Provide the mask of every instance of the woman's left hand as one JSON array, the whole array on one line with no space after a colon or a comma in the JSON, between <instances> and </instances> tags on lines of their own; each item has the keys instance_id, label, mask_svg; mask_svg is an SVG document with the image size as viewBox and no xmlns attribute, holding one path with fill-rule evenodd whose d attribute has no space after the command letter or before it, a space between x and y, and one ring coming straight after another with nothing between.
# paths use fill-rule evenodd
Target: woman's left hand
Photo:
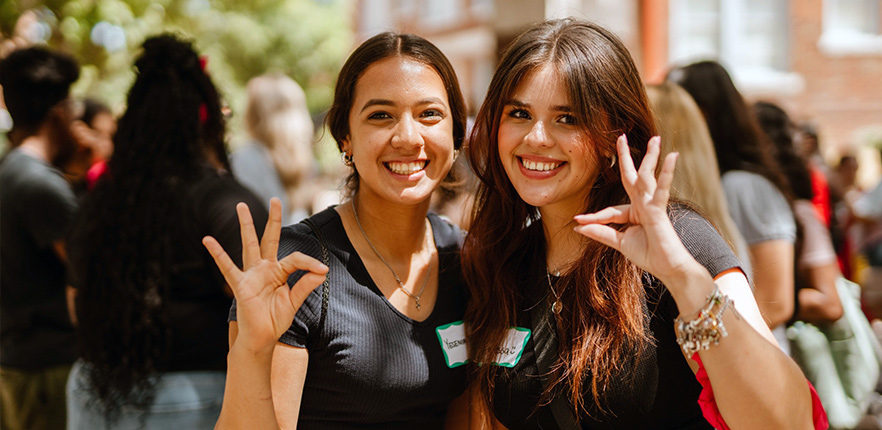
<instances>
[{"instance_id":1,"label":"woman's left hand","mask_svg":"<svg viewBox=\"0 0 882 430\"><path fill-rule=\"evenodd\" d=\"M675 283L698 264L685 247L676 233L667 212L667 206L678 153L670 153L666 157L657 181L655 173L660 151L660 139L657 135L649 140L647 152L638 170L632 161L626 135L618 137L617 149L622 181L631 203L607 208L595 213L575 216L575 220L580 224L575 230L589 238L596 240L617 250L635 264L670 285L668 281ZM629 225L625 230L619 231L606 224L624 224Z\"/></svg>"}]
</instances>

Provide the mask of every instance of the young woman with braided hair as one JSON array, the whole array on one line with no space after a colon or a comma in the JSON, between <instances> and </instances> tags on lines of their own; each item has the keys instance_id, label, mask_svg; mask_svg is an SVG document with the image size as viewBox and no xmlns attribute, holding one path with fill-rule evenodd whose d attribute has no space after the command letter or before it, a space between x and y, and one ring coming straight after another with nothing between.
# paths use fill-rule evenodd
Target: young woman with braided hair
<instances>
[{"instance_id":1,"label":"young woman with braided hair","mask_svg":"<svg viewBox=\"0 0 882 430\"><path fill-rule=\"evenodd\" d=\"M167 34L145 40L142 53L136 61L137 76L128 96L128 106L114 137L115 150L102 177L84 201L68 242L80 357L68 381L68 429L133 428L211 428L219 415L223 394L228 345L226 319L231 300L225 289L225 281L200 243L203 236L211 233L229 249L241 249L235 205L243 200L253 206L255 219L264 220L269 217L258 199L227 174L228 163L224 146L224 124L217 92L190 44Z\"/></svg>"}]
</instances>

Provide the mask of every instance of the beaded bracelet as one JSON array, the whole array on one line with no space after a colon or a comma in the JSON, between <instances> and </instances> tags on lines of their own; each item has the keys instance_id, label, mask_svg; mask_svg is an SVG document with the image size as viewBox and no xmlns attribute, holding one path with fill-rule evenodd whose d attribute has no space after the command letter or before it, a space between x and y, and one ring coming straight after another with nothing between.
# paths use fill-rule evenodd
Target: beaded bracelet
<instances>
[{"instance_id":1,"label":"beaded bracelet","mask_svg":"<svg viewBox=\"0 0 882 430\"><path fill-rule=\"evenodd\" d=\"M691 357L697 351L709 349L712 345L716 345L728 334L722 320L723 314L733 302L729 297L721 293L718 287L715 283L714 288L708 297L706 303L698 312L696 317L688 321L680 317L675 318L675 328L677 333L676 340L683 350L687 357Z\"/></svg>"}]
</instances>

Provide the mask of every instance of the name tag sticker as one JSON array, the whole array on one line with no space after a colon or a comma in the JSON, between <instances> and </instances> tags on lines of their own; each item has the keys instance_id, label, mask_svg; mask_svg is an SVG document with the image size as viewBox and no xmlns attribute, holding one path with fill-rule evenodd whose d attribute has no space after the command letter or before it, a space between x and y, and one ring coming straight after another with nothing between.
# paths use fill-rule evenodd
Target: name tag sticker
<instances>
[{"instance_id":1,"label":"name tag sticker","mask_svg":"<svg viewBox=\"0 0 882 430\"><path fill-rule=\"evenodd\" d=\"M466 339L463 321L458 321L435 328L448 368L454 368L463 365L468 361L468 356L466 343Z\"/></svg>"},{"instance_id":2,"label":"name tag sticker","mask_svg":"<svg viewBox=\"0 0 882 430\"><path fill-rule=\"evenodd\" d=\"M496 360L493 364L510 368L515 366L519 361L524 351L526 345L531 335L531 330L519 327L513 327L509 329L507 334L503 341L502 345L498 349L498 354Z\"/></svg>"}]
</instances>

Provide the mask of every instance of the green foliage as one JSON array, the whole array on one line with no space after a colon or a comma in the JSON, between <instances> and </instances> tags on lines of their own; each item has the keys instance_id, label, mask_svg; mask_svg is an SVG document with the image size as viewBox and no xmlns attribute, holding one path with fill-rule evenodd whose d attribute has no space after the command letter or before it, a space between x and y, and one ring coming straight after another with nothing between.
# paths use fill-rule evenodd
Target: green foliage
<instances>
[{"instance_id":1,"label":"green foliage","mask_svg":"<svg viewBox=\"0 0 882 430\"><path fill-rule=\"evenodd\" d=\"M12 33L17 19L24 11L35 10L52 29L48 44L71 53L78 59L83 67L82 76L73 89L75 95L96 97L109 103L118 111L123 110L127 91L133 79L132 63L144 38L166 31L173 31L195 42L197 50L208 58L208 71L234 113L233 130L241 129L239 119L245 103L245 85L249 79L269 71L286 73L302 85L306 93L310 109L314 114L324 111L330 105L336 75L352 44L352 34L346 21L350 15L350 2L342 0L0 0L0 30L6 38ZM112 27L126 37L117 51L95 43L92 37L97 29Z\"/></svg>"}]
</instances>

